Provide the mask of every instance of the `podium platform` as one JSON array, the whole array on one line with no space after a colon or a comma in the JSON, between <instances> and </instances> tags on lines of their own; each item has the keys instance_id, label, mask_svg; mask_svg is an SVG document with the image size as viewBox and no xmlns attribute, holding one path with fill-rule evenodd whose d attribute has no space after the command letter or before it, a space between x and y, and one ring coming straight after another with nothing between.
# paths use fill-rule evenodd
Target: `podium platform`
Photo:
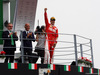
<instances>
[{"instance_id":1,"label":"podium platform","mask_svg":"<svg viewBox=\"0 0 100 75\"><path fill-rule=\"evenodd\" d=\"M49 66L48 68L48 64L32 64L34 63L29 64L15 63L0 63L0 75L96 75L100 75L99 72L100 72L99 69L84 67L83 67L71 65L67 66L69 65L59 65L53 64L53 65L49 65ZM42 72L45 68L45 71L47 70L46 69L50 69L51 73L49 74L45 74L47 73L45 72L42 73L44 74L40 74L40 71L39 71L41 68ZM51 68L49 67L51 66ZM66 68L64 67L66 66Z\"/></svg>"}]
</instances>

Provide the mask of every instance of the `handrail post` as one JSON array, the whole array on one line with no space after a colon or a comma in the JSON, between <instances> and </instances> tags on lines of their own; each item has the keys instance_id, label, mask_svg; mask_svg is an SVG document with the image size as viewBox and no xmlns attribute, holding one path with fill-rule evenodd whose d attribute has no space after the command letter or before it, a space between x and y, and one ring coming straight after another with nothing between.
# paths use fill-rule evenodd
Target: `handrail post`
<instances>
[{"instance_id":1,"label":"handrail post","mask_svg":"<svg viewBox=\"0 0 100 75\"><path fill-rule=\"evenodd\" d=\"M93 67L94 69L94 64L93 53L92 43L92 39L90 39L90 45L91 51L91 55Z\"/></svg>"},{"instance_id":2,"label":"handrail post","mask_svg":"<svg viewBox=\"0 0 100 75\"><path fill-rule=\"evenodd\" d=\"M81 43L80 46L81 57L83 57L83 48Z\"/></svg>"},{"instance_id":3,"label":"handrail post","mask_svg":"<svg viewBox=\"0 0 100 75\"><path fill-rule=\"evenodd\" d=\"M78 58L77 51L77 44L76 35L74 33L74 44L75 52L75 56L76 66L78 66L78 61L77 56Z\"/></svg>"},{"instance_id":4,"label":"handrail post","mask_svg":"<svg viewBox=\"0 0 100 75\"><path fill-rule=\"evenodd\" d=\"M21 38L21 53L22 59L22 63L24 63L24 54L23 43L23 32L21 30L21 36L20 34Z\"/></svg>"}]
</instances>

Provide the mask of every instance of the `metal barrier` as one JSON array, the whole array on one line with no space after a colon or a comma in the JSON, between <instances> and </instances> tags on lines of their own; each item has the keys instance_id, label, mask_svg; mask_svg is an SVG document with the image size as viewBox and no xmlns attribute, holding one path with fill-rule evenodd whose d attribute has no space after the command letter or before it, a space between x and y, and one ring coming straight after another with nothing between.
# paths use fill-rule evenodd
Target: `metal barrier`
<instances>
[{"instance_id":1,"label":"metal barrier","mask_svg":"<svg viewBox=\"0 0 100 75\"><path fill-rule=\"evenodd\" d=\"M76 62L76 66L78 66L78 58L81 57L86 57L92 61L93 67L94 67L93 52L92 44L92 40L88 38L85 38L85 37L74 34L70 34L58 33L59 35L57 42L58 42L56 47L54 51L54 64L71 64L72 61L75 61ZM22 42L23 39L22 34L23 35L22 31L21 31L20 30L18 31L16 32L20 33L19 32L20 31L20 32L21 36L19 37L22 37L18 39L22 41L19 41L21 42L21 46L19 47L15 47L20 49L21 47L21 51L22 63L24 63L24 58L25 56L29 57L33 57L35 56L25 55L24 56L24 52L23 48L25 48L23 45L23 40ZM32 46L34 46L33 49L35 49L35 45ZM7 39L8 38L4 38L2 39ZM47 34L51 34L53 33L49 33ZM49 40L47 41L51 41L53 40ZM9 56L13 56L15 55L11 55ZM27 39L30 40L32 39ZM39 40L41 40L40 38ZM1 39L3 38L0 38Z\"/></svg>"}]
</instances>

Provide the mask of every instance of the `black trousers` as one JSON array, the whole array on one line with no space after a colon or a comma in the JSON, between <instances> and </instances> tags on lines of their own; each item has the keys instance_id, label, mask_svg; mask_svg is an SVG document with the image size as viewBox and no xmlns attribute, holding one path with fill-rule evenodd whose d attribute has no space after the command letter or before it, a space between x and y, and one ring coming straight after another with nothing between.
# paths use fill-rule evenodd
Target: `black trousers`
<instances>
[{"instance_id":1,"label":"black trousers","mask_svg":"<svg viewBox=\"0 0 100 75\"><path fill-rule=\"evenodd\" d=\"M36 63L38 59L38 55L33 53L32 54L32 58L28 59L30 60L30 63ZM18 63L22 63L22 58L21 56L18 60Z\"/></svg>"},{"instance_id":2,"label":"black trousers","mask_svg":"<svg viewBox=\"0 0 100 75\"><path fill-rule=\"evenodd\" d=\"M28 57L29 64L30 63L32 63L32 50L24 50L24 55L28 55L29 56L25 56L24 59L24 60Z\"/></svg>"},{"instance_id":3,"label":"black trousers","mask_svg":"<svg viewBox=\"0 0 100 75\"><path fill-rule=\"evenodd\" d=\"M9 61L9 63L13 63L14 61L14 51L12 50L11 50L4 51L7 53L4 55L7 55L4 63L8 63L8 59Z\"/></svg>"},{"instance_id":4,"label":"black trousers","mask_svg":"<svg viewBox=\"0 0 100 75\"><path fill-rule=\"evenodd\" d=\"M45 52L44 48L37 48L36 47L35 52L37 52L38 56L41 57L41 64L45 63L44 62L44 50Z\"/></svg>"}]
</instances>

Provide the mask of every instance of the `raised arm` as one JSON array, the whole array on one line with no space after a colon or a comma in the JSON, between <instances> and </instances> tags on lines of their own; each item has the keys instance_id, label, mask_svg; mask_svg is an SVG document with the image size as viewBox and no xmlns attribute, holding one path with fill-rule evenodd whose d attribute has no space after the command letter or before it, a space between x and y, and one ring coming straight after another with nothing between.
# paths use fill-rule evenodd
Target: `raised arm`
<instances>
[{"instance_id":1,"label":"raised arm","mask_svg":"<svg viewBox=\"0 0 100 75\"><path fill-rule=\"evenodd\" d=\"M45 8L44 11L44 16L45 20L46 28L50 26L47 15L47 8Z\"/></svg>"}]
</instances>

